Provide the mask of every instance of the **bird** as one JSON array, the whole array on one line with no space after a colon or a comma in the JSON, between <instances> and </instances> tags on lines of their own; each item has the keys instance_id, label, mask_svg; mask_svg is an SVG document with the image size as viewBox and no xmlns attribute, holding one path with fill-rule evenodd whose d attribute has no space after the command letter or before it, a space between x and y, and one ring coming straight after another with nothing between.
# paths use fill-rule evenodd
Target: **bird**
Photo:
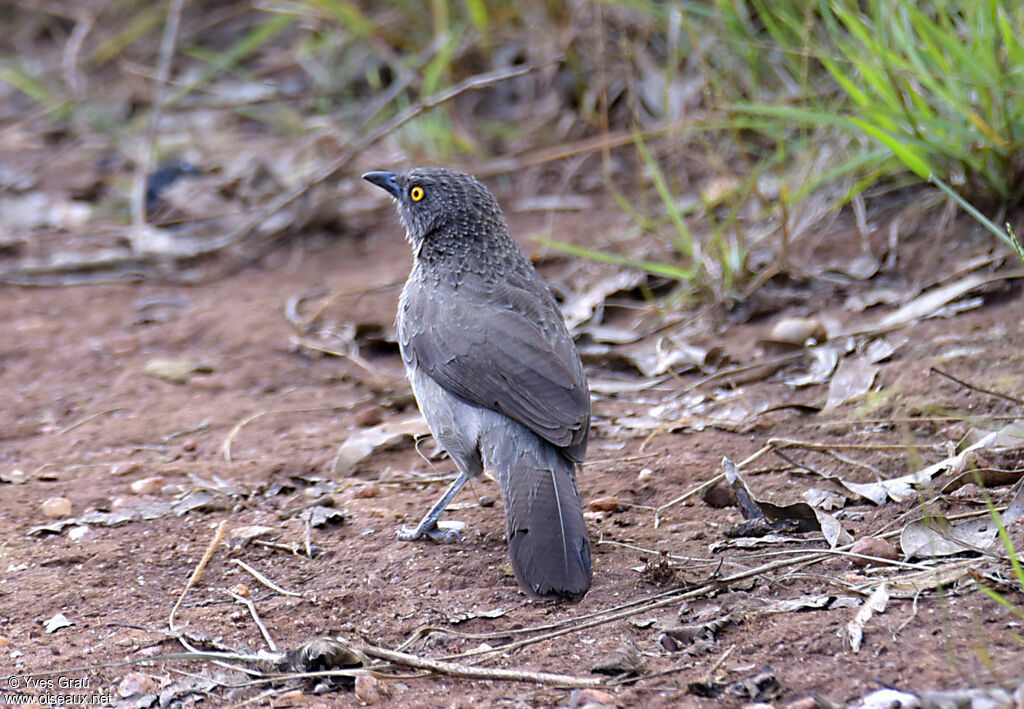
<instances>
[{"instance_id":1,"label":"bird","mask_svg":"<svg viewBox=\"0 0 1024 709\"><path fill-rule=\"evenodd\" d=\"M402 527L397 536L406 541L425 539L446 543L460 540L457 530L439 528L437 519L466 482L488 468L496 475L501 490L510 563L518 584L530 598L578 602L589 590L592 578L590 547L576 475L585 457L589 435L591 412L589 387L581 359L553 295L509 231L505 217L494 195L483 183L467 173L440 167L420 167L401 172L369 171L362 178L391 194L413 252L413 265L401 293L396 320L400 351L421 415L459 470L456 479L415 527Z\"/></svg>"}]
</instances>

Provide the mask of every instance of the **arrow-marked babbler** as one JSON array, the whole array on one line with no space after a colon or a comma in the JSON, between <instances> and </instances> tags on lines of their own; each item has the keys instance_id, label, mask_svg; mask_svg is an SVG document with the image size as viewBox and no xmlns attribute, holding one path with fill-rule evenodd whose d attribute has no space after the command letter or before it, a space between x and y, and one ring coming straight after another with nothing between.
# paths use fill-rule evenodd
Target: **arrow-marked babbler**
<instances>
[{"instance_id":1,"label":"arrow-marked babbler","mask_svg":"<svg viewBox=\"0 0 1024 709\"><path fill-rule=\"evenodd\" d=\"M553 296L511 234L498 203L488 188L469 174L441 168L416 168L403 173L379 171L366 173L363 178L387 191L394 199L415 259L398 305L397 328L402 357L420 409L433 434L455 462L460 475L415 528L403 528L398 535L401 540L457 541L459 532L438 528L437 518L469 478L480 474L485 466L496 474L502 493L511 566L521 587L531 596L579 599L588 591L591 579L590 547L575 476L587 446L591 410L589 390L581 360Z\"/></svg>"}]
</instances>

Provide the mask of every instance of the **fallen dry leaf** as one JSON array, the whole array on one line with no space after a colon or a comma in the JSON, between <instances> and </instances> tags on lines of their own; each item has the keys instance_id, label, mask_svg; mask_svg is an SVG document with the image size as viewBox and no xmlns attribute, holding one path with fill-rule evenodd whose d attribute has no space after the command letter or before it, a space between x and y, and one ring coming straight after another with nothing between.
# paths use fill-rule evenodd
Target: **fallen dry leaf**
<instances>
[{"instance_id":1,"label":"fallen dry leaf","mask_svg":"<svg viewBox=\"0 0 1024 709\"><path fill-rule=\"evenodd\" d=\"M856 653L860 651L863 640L864 628L874 614L885 612L889 597L887 585L883 582L871 595L847 626L846 630L852 651Z\"/></svg>"},{"instance_id":2,"label":"fallen dry leaf","mask_svg":"<svg viewBox=\"0 0 1024 709\"><path fill-rule=\"evenodd\" d=\"M415 437L429 433L429 429L421 416L416 416L397 422L386 422L373 427L360 430L352 434L341 446L332 465L332 473L336 475L348 475L356 465L377 450L394 444L406 437Z\"/></svg>"}]
</instances>

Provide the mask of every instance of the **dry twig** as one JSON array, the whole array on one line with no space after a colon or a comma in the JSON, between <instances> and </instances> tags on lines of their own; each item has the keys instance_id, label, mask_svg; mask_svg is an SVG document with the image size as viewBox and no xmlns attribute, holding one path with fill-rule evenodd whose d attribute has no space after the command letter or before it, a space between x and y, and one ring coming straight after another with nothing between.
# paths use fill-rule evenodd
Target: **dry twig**
<instances>
[{"instance_id":1,"label":"dry twig","mask_svg":"<svg viewBox=\"0 0 1024 709\"><path fill-rule=\"evenodd\" d=\"M220 522L214 534L214 536L178 598L169 615L168 620L168 626L172 632L179 632L174 623L174 617L176 612L186 596L191 587L195 585L201 577L206 567L220 543L223 539L226 531L227 521L225 520Z\"/></svg>"},{"instance_id":2,"label":"dry twig","mask_svg":"<svg viewBox=\"0 0 1024 709\"><path fill-rule=\"evenodd\" d=\"M529 682L562 687L598 687L606 684L599 678L573 676L553 673L478 667L420 657L412 654L391 650L370 645L358 647L365 655L386 660L393 663L446 675L471 679L482 679Z\"/></svg>"},{"instance_id":3,"label":"dry twig","mask_svg":"<svg viewBox=\"0 0 1024 709\"><path fill-rule=\"evenodd\" d=\"M274 591L286 596L297 597L302 597L302 594L286 590L276 584L254 568L242 561L237 559L232 559L230 563L237 565L250 574L259 582Z\"/></svg>"}]
</instances>

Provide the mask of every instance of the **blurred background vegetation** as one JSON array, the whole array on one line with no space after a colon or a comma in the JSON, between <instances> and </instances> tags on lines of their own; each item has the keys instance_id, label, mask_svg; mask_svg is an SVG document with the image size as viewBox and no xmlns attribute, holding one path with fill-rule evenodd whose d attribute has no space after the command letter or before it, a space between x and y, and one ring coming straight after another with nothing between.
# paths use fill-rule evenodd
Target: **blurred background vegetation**
<instances>
[{"instance_id":1,"label":"blurred background vegetation","mask_svg":"<svg viewBox=\"0 0 1024 709\"><path fill-rule=\"evenodd\" d=\"M211 162L218 145L234 153L302 142L311 152L281 157L295 167L278 188L353 173L374 132L403 162L459 165L497 183L526 175L535 194L599 194L599 203L627 214L635 228L633 241L547 242L553 247L646 270L682 284L681 296L724 302L741 300L785 266L786 254L800 239L851 212L862 227L872 206L900 197L931 208L947 198L924 184L932 174L1000 223L1013 218L1024 197L1024 5L1014 0L737 0L649 1L451 0L363 2L352 0L292 0L253 2L94 0L79 3L21 0L0 5L0 149L9 163L14 150L49 150L51 162L84 156L111 169L111 189L94 212L117 223L128 222L131 171L175 157ZM529 71L435 102L459 83L509 73ZM17 191L19 175L13 167L0 173L0 191ZM392 131L388 125L404 112L415 117Z\"/></svg>"}]
</instances>

